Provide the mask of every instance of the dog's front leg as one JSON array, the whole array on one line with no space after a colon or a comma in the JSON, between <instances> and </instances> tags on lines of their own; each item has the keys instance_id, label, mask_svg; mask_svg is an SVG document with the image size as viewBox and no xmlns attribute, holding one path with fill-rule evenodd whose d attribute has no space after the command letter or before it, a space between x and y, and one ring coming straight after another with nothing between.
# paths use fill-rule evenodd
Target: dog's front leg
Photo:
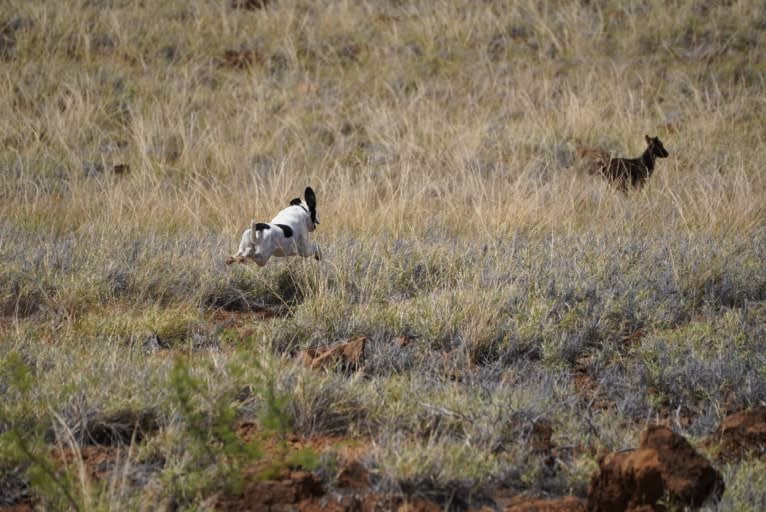
<instances>
[{"instance_id":1,"label":"dog's front leg","mask_svg":"<svg viewBox=\"0 0 766 512\"><path fill-rule=\"evenodd\" d=\"M313 256L317 260L321 260L321 253L318 248L317 244L311 242L306 235L297 240L297 249L300 256L304 257L308 257Z\"/></svg>"},{"instance_id":2,"label":"dog's front leg","mask_svg":"<svg viewBox=\"0 0 766 512\"><path fill-rule=\"evenodd\" d=\"M225 259L225 264L230 265L236 262L237 263L243 263L247 260L247 255L243 255L238 253L232 256L230 256Z\"/></svg>"},{"instance_id":3,"label":"dog's front leg","mask_svg":"<svg viewBox=\"0 0 766 512\"><path fill-rule=\"evenodd\" d=\"M250 257L256 262L257 265L261 267L265 266L268 261L270 258L270 254L254 254Z\"/></svg>"}]
</instances>

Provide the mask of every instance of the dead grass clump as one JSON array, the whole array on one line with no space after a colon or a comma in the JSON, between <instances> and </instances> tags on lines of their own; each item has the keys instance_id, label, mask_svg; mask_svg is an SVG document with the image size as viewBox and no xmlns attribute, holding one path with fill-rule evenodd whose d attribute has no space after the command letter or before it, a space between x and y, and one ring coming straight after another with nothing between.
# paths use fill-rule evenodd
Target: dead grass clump
<instances>
[{"instance_id":1,"label":"dead grass clump","mask_svg":"<svg viewBox=\"0 0 766 512\"><path fill-rule=\"evenodd\" d=\"M248 312L264 309L266 305L256 302L256 298L249 294L247 290L235 286L223 286L203 291L201 302L202 307L210 309L221 309L225 311Z\"/></svg>"},{"instance_id":2,"label":"dead grass clump","mask_svg":"<svg viewBox=\"0 0 766 512\"><path fill-rule=\"evenodd\" d=\"M365 431L371 426L371 420L362 390L354 389L358 384L360 377L353 377L349 380L332 373L313 376L302 374L291 377L284 385L295 390L290 405L291 425L297 434L306 436L329 435L347 435Z\"/></svg>"},{"instance_id":3,"label":"dead grass clump","mask_svg":"<svg viewBox=\"0 0 766 512\"><path fill-rule=\"evenodd\" d=\"M271 274L267 277L259 278L249 278L243 273L235 277L227 277L228 284L211 284L200 295L200 304L204 307L210 309L220 309L227 311L247 312L268 311L278 315L286 312L291 307L301 302L303 297L303 289L300 281L301 277L290 271L286 270L275 275ZM271 277L276 277L276 282L271 285Z\"/></svg>"},{"instance_id":4,"label":"dead grass clump","mask_svg":"<svg viewBox=\"0 0 766 512\"><path fill-rule=\"evenodd\" d=\"M76 436L84 443L102 446L128 446L134 443L139 443L147 437L153 435L159 428L159 423L156 413L151 410L136 411L128 409L123 409L112 413L104 414L98 414L88 422Z\"/></svg>"},{"instance_id":5,"label":"dead grass clump","mask_svg":"<svg viewBox=\"0 0 766 512\"><path fill-rule=\"evenodd\" d=\"M0 292L0 315L8 317L28 317L42 310L48 302L46 294L45 286L40 283L36 283L26 275L19 273L13 273L11 274L4 274L0 278L4 283L5 292Z\"/></svg>"},{"instance_id":6,"label":"dead grass clump","mask_svg":"<svg viewBox=\"0 0 766 512\"><path fill-rule=\"evenodd\" d=\"M231 49L225 51L222 60L222 64L223 66L235 69L247 69L253 66L262 64L264 59L256 50L248 49L237 49L239 50Z\"/></svg>"},{"instance_id":7,"label":"dead grass clump","mask_svg":"<svg viewBox=\"0 0 766 512\"><path fill-rule=\"evenodd\" d=\"M0 467L0 506L11 508L15 506L23 506L23 504L28 503L32 500L32 495L29 483L23 475L23 468L15 467L8 468Z\"/></svg>"},{"instance_id":8,"label":"dead grass clump","mask_svg":"<svg viewBox=\"0 0 766 512\"><path fill-rule=\"evenodd\" d=\"M15 59L17 55L17 35L19 32L23 33L33 28L34 23L30 18L22 17L17 15L5 20L0 20L0 59L7 61L11 61Z\"/></svg>"},{"instance_id":9,"label":"dead grass clump","mask_svg":"<svg viewBox=\"0 0 766 512\"><path fill-rule=\"evenodd\" d=\"M231 0L230 4L232 8L236 9L257 10L267 7L271 0Z\"/></svg>"}]
</instances>

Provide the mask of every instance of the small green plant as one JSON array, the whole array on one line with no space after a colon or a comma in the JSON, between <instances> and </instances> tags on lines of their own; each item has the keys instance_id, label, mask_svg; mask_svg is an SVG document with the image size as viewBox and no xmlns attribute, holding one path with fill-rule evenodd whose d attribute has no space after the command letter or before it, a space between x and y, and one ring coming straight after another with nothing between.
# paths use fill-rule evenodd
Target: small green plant
<instances>
[{"instance_id":1,"label":"small green plant","mask_svg":"<svg viewBox=\"0 0 766 512\"><path fill-rule=\"evenodd\" d=\"M248 443L241 439L234 430L237 413L231 393L224 393L224 396L213 396L205 391L202 380L191 375L187 362L179 357L173 366L170 377L174 401L183 419L185 434L183 440L186 452L191 458L186 474L182 477L185 483L183 491L194 495L208 488L221 487L235 493L241 492L244 483L242 470L245 466L258 460L262 455L262 451L258 443Z\"/></svg>"},{"instance_id":2,"label":"small green plant","mask_svg":"<svg viewBox=\"0 0 766 512\"><path fill-rule=\"evenodd\" d=\"M0 466L0 475L5 468L22 467L28 484L35 494L42 498L46 506L53 510L84 510L83 500L78 496L70 474L56 465L51 456L50 448L45 442L45 426L49 422L37 420L30 428L29 418L34 400L31 394L36 383L35 377L18 352L11 352L0 366L0 374L6 377L0 381L0 388L4 384L7 389L7 396L16 399L0 401ZM15 401L18 407L14 410L10 410L8 404Z\"/></svg>"},{"instance_id":3,"label":"small green plant","mask_svg":"<svg viewBox=\"0 0 766 512\"><path fill-rule=\"evenodd\" d=\"M309 448L292 449L287 440L287 434L291 429L291 419L288 413L290 402L286 395L277 391L275 384L276 376L266 371L256 363L260 373L257 385L262 394L263 404L259 414L260 425L264 428L266 436L276 436L277 446L275 456L265 470L261 472L260 476L265 479L274 478L288 468L301 468L313 471L318 465L319 459L315 451Z\"/></svg>"},{"instance_id":4,"label":"small green plant","mask_svg":"<svg viewBox=\"0 0 766 512\"><path fill-rule=\"evenodd\" d=\"M193 376L186 360L179 358L175 363L170 376L174 402L183 418L183 433L181 440L188 460L181 475L176 475L178 495L192 497L213 489L224 489L235 496L243 491L248 468L265 460L264 447L276 437L276 449L263 470L258 473L259 478L269 479L279 475L285 468L298 467L305 469L314 469L318 463L318 456L310 449L292 450L287 441L287 434L290 429L290 419L286 411L289 404L289 397L276 391L274 376L266 372L256 363L257 377L252 391L263 403L258 419L263 432L247 441L235 430L239 414L235 387L216 393L206 390L201 379ZM227 369L236 378L242 378L243 369L233 362Z\"/></svg>"}]
</instances>

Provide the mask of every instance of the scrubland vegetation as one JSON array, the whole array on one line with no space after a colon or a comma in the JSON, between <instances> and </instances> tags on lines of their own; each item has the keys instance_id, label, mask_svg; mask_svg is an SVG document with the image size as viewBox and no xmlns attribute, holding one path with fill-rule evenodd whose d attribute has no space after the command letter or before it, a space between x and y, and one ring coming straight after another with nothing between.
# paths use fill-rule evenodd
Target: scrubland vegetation
<instances>
[{"instance_id":1,"label":"scrubland vegetation","mask_svg":"<svg viewBox=\"0 0 766 512\"><path fill-rule=\"evenodd\" d=\"M28 503L41 509L118 510L212 510L243 492L255 467L262 479L291 467L315 472L330 490L337 483L345 447L353 443L375 492L426 498L452 510L491 505L496 490L539 497L583 496L600 453L632 447L647 422L666 422L712 458L717 446L703 443L727 414L766 404L766 53L766 6L754 1L578 2L274 0L261 9L235 8L244 1L3 0L0 20L0 506ZM267 267L223 265L252 219L267 221L308 185L317 191L321 224L314 234L325 259L272 260ZM634 157L644 150L644 134L659 136L670 153L641 191L623 195L593 175L575 153L582 145ZM764 505L763 457L720 461L728 490L708 510L758 510ZM306 369L295 356L301 350L329 345L366 335L364 362L356 372ZM330 439L330 447L299 449L289 439ZM94 469L86 456L99 446L109 456ZM242 435L243 425L256 425L256 437Z\"/></svg>"}]
</instances>

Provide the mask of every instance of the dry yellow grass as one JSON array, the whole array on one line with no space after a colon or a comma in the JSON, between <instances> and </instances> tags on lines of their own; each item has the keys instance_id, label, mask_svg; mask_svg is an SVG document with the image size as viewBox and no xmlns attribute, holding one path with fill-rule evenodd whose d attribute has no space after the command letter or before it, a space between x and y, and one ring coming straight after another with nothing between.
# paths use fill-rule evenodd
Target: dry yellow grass
<instances>
[{"instance_id":1,"label":"dry yellow grass","mask_svg":"<svg viewBox=\"0 0 766 512\"><path fill-rule=\"evenodd\" d=\"M756 74L752 87L727 67L749 66L740 72L759 73L755 45L761 34L746 26L727 36L749 45L732 55L729 40L710 32L692 2L681 3L670 18L660 4L642 7L641 24L635 24L632 10L608 2L599 7L570 4L554 10L531 3L475 6L452 2L416 3L405 6L343 2L318 3L282 2L262 11L233 10L218 1L140 6L132 1L81 8L22 2L7 9L28 24L16 33L15 59L6 63L2 110L5 170L3 217L22 224L47 223L52 233L104 228L125 234L169 230L222 230L234 239L250 217L267 218L308 182L318 190L324 215L323 238L350 229L357 237L384 231L396 236L418 236L435 225L461 234L529 232L622 231L633 223L644 233L702 233L742 235L763 224L762 92ZM568 167L576 140L632 156L642 151L643 133L660 134L672 155L661 163L647 190L627 200ZM248 70L228 69L220 64L225 50L243 46L258 56ZM99 180L85 176L82 168L102 164L107 171L118 162L131 165L128 177ZM733 24L742 15L738 9L713 9ZM692 58L695 51L714 56Z\"/></svg>"}]
</instances>

